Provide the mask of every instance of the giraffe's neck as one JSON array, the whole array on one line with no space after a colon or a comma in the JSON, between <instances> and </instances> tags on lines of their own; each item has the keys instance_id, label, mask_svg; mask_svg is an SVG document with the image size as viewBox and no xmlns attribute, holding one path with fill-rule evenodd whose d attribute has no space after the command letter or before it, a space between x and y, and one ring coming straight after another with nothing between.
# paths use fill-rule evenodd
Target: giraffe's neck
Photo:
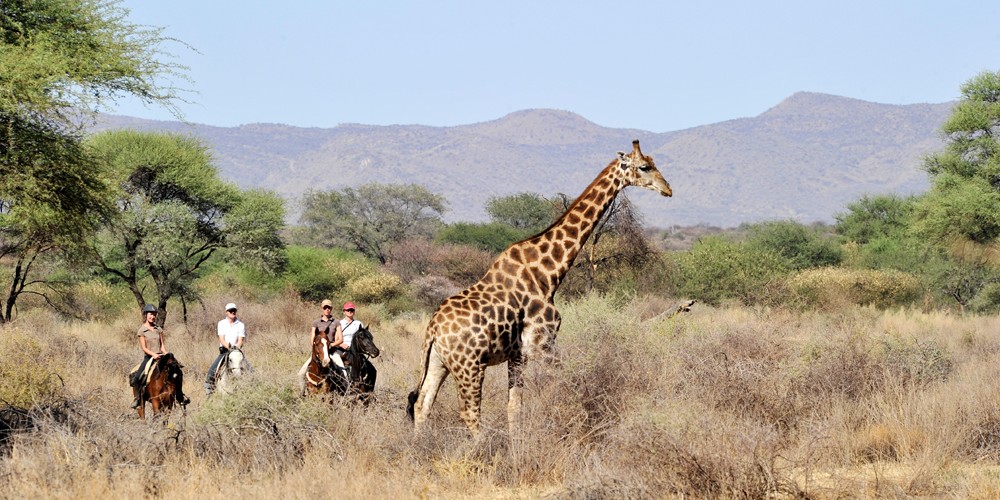
<instances>
[{"instance_id":1,"label":"giraffe's neck","mask_svg":"<svg viewBox=\"0 0 1000 500\"><path fill-rule=\"evenodd\" d=\"M513 245L505 252L506 256L519 264L526 273L515 278L523 281L528 278L534 283L532 287L541 294L550 298L553 296L600 219L610 206L619 192L625 185L624 178L616 161L606 168L599 175L570 206L566 212L546 230L535 236ZM497 263L501 264L504 256Z\"/></svg>"}]
</instances>

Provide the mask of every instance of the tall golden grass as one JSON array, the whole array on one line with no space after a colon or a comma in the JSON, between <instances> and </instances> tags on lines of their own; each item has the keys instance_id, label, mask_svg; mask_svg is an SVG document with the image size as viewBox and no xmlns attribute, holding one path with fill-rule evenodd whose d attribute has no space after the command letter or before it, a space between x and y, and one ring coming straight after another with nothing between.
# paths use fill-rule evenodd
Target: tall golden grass
<instances>
[{"instance_id":1,"label":"tall golden grass","mask_svg":"<svg viewBox=\"0 0 1000 500\"><path fill-rule=\"evenodd\" d=\"M214 323L223 316L216 310L192 309L186 327L174 311L167 326L168 346L185 366L186 390L194 400L187 410L140 422L128 408L131 397L124 374L140 358L133 334L138 315L102 322L65 322L46 314L28 313L0 330L0 373L42 388L35 393L2 389L21 398L8 404L32 406L37 427L16 433L0 449L1 496L14 498L141 497L193 498L252 497L468 498L857 497L903 496L996 497L1000 492L1000 322L997 318L853 307L837 311L809 312L700 306L670 320L657 313L677 303L661 298L622 299L593 296L560 306L564 320L558 343L563 363L557 367L528 365L523 413L516 429L506 429L506 369L490 368L484 389L483 436L472 441L460 420L454 384L447 382L433 410L426 434L415 435L404 411L405 396L419 377L419 350L426 313L391 316L385 307L361 307L359 317L370 324L380 348L377 402L367 408L344 401L299 398L293 376L307 354L307 326L318 310L292 297L239 305L250 335L245 351L255 370L234 395L206 397L202 388L205 371L216 354ZM228 300L212 296L205 304L223 303Z\"/></svg>"}]
</instances>

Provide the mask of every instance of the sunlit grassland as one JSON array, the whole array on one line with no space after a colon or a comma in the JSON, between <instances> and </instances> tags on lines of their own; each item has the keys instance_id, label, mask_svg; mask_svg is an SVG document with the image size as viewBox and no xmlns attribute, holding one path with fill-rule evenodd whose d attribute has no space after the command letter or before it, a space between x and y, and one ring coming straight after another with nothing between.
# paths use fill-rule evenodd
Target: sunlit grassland
<instances>
[{"instance_id":1,"label":"sunlit grassland","mask_svg":"<svg viewBox=\"0 0 1000 500\"><path fill-rule=\"evenodd\" d=\"M37 429L16 434L0 457L0 479L10 497L119 497L135 495L183 498L232 496L473 497L748 497L805 495L818 498L900 496L992 497L1000 492L1000 322L994 317L852 307L838 311L808 312L695 305L692 311L672 318L660 314L680 301L660 298L616 299L593 296L559 306L564 319L558 341L562 366L529 365L523 412L517 429L506 429L506 366L490 368L484 390L483 437L472 441L459 419L454 383L445 383L424 435L414 435L404 412L406 396L420 376L420 345L426 312L391 316L380 306L361 307L360 318L370 324L380 348L378 399L371 407L299 398L293 375L305 358L308 327L317 309L289 296L240 306L251 335L245 352L256 370L233 396L206 398L201 385L214 355L216 311L190 308L186 327L175 309L167 326L168 346L185 365L186 387L193 401L186 411L140 422L128 408L131 397L124 375L140 358L133 336L139 315L98 322L67 322L35 312L0 330L0 369L5 378L30 372L46 377L21 377L29 383L58 382L10 403L38 408ZM225 303L222 297L207 297L205 304Z\"/></svg>"}]
</instances>

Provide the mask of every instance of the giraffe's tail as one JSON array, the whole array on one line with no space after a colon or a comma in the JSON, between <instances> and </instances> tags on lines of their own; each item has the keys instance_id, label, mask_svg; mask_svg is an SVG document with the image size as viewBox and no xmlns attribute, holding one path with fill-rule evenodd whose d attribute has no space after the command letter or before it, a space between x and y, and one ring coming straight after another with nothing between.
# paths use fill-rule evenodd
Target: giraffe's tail
<instances>
[{"instance_id":1,"label":"giraffe's tail","mask_svg":"<svg viewBox=\"0 0 1000 500\"><path fill-rule=\"evenodd\" d=\"M420 390L423 385L427 375L430 355L433 348L434 339L430 339L426 344L423 354L424 354L424 358L421 378L416 388L408 394L407 414L412 422L415 417L414 409L416 401L419 397Z\"/></svg>"}]
</instances>

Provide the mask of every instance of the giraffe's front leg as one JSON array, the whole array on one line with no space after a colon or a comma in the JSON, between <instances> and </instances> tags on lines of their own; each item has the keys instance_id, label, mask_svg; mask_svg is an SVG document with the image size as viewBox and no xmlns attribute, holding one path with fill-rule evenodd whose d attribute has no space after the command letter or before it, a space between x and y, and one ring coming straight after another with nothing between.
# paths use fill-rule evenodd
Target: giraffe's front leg
<instances>
[{"instance_id":1,"label":"giraffe's front leg","mask_svg":"<svg viewBox=\"0 0 1000 500\"><path fill-rule=\"evenodd\" d=\"M547 365L559 365L558 355L555 348L557 335L561 322L561 318L553 303L548 303L536 316L525 318L525 322L521 337L522 355L526 361L540 360Z\"/></svg>"},{"instance_id":2,"label":"giraffe's front leg","mask_svg":"<svg viewBox=\"0 0 1000 500\"><path fill-rule=\"evenodd\" d=\"M522 392L524 384L522 372L524 359L519 351L512 354L508 362L508 430L513 433L519 422L522 403Z\"/></svg>"},{"instance_id":3,"label":"giraffe's front leg","mask_svg":"<svg viewBox=\"0 0 1000 500\"><path fill-rule=\"evenodd\" d=\"M482 392L486 366L477 363L455 372L462 408L459 414L474 438L479 436Z\"/></svg>"}]
</instances>

